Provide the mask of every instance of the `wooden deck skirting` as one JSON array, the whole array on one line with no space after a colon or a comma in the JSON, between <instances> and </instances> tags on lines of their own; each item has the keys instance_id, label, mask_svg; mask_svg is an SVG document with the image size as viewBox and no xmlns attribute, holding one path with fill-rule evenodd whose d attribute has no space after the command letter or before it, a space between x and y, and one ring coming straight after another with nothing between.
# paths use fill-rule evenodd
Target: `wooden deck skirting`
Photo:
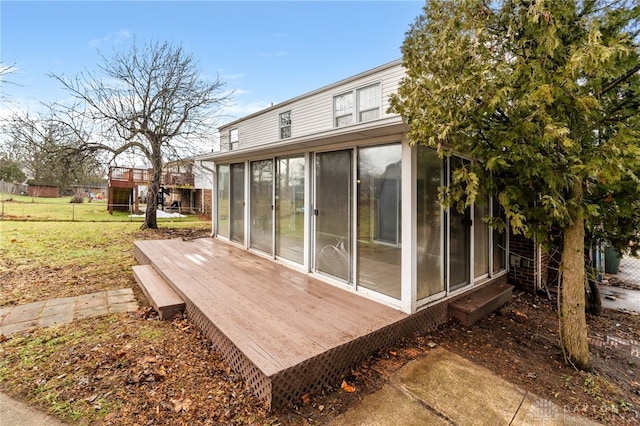
<instances>
[{"instance_id":1,"label":"wooden deck skirting","mask_svg":"<svg viewBox=\"0 0 640 426\"><path fill-rule=\"evenodd\" d=\"M305 393L313 393L328 385L339 386L342 377L368 356L379 350L388 348L402 338L420 329L432 328L448 320L447 303L436 305L413 315L409 315L333 286L277 263L211 238L186 241L181 239L136 241L133 247L138 263L151 265L185 302L187 315L211 341L232 369L242 375L258 397L271 407L296 404Z\"/></svg>"}]
</instances>

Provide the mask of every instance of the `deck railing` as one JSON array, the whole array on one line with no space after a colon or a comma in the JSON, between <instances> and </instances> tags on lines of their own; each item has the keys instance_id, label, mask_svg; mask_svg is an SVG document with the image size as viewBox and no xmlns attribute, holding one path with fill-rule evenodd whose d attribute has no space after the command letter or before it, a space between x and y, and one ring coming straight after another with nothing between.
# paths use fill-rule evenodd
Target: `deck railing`
<instances>
[{"instance_id":1,"label":"deck railing","mask_svg":"<svg viewBox=\"0 0 640 426\"><path fill-rule=\"evenodd\" d=\"M195 179L193 173L183 172L165 172L163 175L163 185L188 186L195 186Z\"/></svg>"},{"instance_id":2,"label":"deck railing","mask_svg":"<svg viewBox=\"0 0 640 426\"><path fill-rule=\"evenodd\" d=\"M151 181L152 173L152 169L143 169L123 167L111 167L109 170L109 182L126 182L140 184L146 184ZM162 178L162 185L185 186L195 186L195 178L193 173L183 172L164 172Z\"/></svg>"},{"instance_id":3,"label":"deck railing","mask_svg":"<svg viewBox=\"0 0 640 426\"><path fill-rule=\"evenodd\" d=\"M109 172L109 182L115 181L137 183L143 184L148 183L151 179L152 173L152 169L142 169L123 167L110 167Z\"/></svg>"}]
</instances>

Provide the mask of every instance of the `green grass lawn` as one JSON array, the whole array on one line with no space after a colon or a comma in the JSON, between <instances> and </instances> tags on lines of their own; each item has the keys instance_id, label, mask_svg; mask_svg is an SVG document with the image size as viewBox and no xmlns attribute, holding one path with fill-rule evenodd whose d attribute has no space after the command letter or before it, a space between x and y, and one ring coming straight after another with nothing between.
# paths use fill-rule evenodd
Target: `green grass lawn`
<instances>
[{"instance_id":1,"label":"green grass lawn","mask_svg":"<svg viewBox=\"0 0 640 426\"><path fill-rule=\"evenodd\" d=\"M90 203L86 201L82 203L70 203L72 197L46 198L41 198L4 193L0 193L0 219L7 220L48 221L111 222L121 222L125 221L143 223L144 217L129 217L129 212L114 211L111 216L108 211L108 205L106 200L95 200ZM173 218L158 218L158 222L184 222L200 220L197 215L185 215L185 217ZM140 209L144 211L145 205L141 205Z\"/></svg>"}]
</instances>

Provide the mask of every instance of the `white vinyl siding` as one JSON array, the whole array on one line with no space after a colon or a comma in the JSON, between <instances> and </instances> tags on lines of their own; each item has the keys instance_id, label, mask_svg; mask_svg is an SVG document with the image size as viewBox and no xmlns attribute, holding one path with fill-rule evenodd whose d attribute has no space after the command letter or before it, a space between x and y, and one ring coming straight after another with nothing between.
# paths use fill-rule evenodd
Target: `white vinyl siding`
<instances>
[{"instance_id":1,"label":"white vinyl siding","mask_svg":"<svg viewBox=\"0 0 640 426\"><path fill-rule=\"evenodd\" d=\"M238 128L240 134L239 149L262 146L281 141L280 124L279 115L291 110L291 118L295 117L295 132L292 127L291 140L308 137L320 133L336 129L334 99L338 96L349 93L352 97L352 107L356 108L354 96L359 89L366 89L361 92L362 98L369 98L377 96L379 106L376 110L369 104L362 104L369 107L360 110L363 122L397 116L386 112L389 106L388 99L389 95L396 92L404 71L400 60L364 73L291 100L243 118L220 128L220 133L222 138L221 145L223 151L230 143L223 139L229 135L229 129ZM372 86L376 86L377 95L365 90ZM356 121L354 116L352 124Z\"/></svg>"}]
</instances>

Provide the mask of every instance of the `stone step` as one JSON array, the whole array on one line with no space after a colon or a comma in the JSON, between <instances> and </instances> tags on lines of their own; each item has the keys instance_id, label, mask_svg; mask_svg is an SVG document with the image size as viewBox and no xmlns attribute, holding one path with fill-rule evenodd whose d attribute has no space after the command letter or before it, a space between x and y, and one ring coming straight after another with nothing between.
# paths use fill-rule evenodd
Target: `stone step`
<instances>
[{"instance_id":1,"label":"stone step","mask_svg":"<svg viewBox=\"0 0 640 426\"><path fill-rule=\"evenodd\" d=\"M458 299L451 302L448 307L450 316L457 319L465 326L469 326L499 308L511 299L513 290L513 286L502 282L495 282L466 294Z\"/></svg>"},{"instance_id":2,"label":"stone step","mask_svg":"<svg viewBox=\"0 0 640 426\"><path fill-rule=\"evenodd\" d=\"M151 265L134 265L132 267L135 279L148 301L158 313L161 320L169 320L173 319L175 315L183 312L185 308L185 303L175 291L170 286L157 272Z\"/></svg>"}]
</instances>

